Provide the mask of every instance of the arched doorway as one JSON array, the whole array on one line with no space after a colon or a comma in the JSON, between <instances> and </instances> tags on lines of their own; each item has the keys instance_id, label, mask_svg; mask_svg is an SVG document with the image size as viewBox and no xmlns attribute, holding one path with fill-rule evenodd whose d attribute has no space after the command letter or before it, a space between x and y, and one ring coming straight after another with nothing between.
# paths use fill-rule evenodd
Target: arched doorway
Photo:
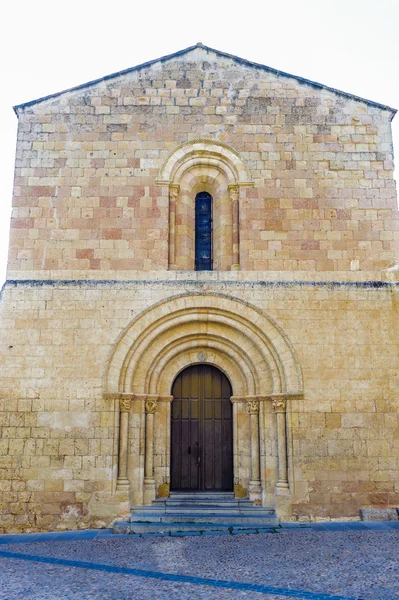
<instances>
[{"instance_id":1,"label":"arched doorway","mask_svg":"<svg viewBox=\"0 0 399 600\"><path fill-rule=\"evenodd\" d=\"M195 365L187 368L178 375L173 384L172 391L173 400L171 414L171 489L177 491L231 491L233 487L233 440L232 405L230 399L232 392L228 378L218 369L209 365Z\"/></svg>"},{"instance_id":2,"label":"arched doorway","mask_svg":"<svg viewBox=\"0 0 399 600\"><path fill-rule=\"evenodd\" d=\"M288 337L277 323L260 309L242 300L225 294L207 291L203 293L185 293L162 300L136 316L119 336L111 350L104 375L104 397L115 399L115 410L119 410L118 446L117 491L129 489L133 505L150 504L157 494L171 489L171 415L173 400L171 385L177 375L190 365L213 366L226 374L235 395L231 398L233 415L234 485L240 491L247 491L251 500L261 500L266 507L274 502L276 488L287 489L292 449L291 438L287 438L286 404L303 395L303 382L301 366ZM278 469L276 463L276 448L278 453ZM174 475L172 484L177 487Z\"/></svg>"}]
</instances>

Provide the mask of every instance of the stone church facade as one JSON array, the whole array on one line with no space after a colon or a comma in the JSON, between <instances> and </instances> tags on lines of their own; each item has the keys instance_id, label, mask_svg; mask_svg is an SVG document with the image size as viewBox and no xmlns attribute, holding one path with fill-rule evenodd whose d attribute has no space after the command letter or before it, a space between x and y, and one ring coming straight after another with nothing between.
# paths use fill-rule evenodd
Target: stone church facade
<instances>
[{"instance_id":1,"label":"stone church facade","mask_svg":"<svg viewBox=\"0 0 399 600\"><path fill-rule=\"evenodd\" d=\"M391 108L198 45L175 54L15 108L19 121L8 272L1 299L0 392L0 532L46 530L106 526L128 513L131 505L147 504L173 490L234 490L236 497L249 497L256 505L273 506L282 520L358 518L360 508L399 506L399 304L397 276L399 226L392 161Z\"/></svg>"}]
</instances>

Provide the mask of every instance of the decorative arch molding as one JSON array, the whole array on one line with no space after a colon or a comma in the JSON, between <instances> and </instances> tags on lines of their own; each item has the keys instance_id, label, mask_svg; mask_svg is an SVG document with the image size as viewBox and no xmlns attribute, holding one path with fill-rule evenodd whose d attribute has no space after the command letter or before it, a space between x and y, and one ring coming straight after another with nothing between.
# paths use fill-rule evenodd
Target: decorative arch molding
<instances>
[{"instance_id":1,"label":"decorative arch molding","mask_svg":"<svg viewBox=\"0 0 399 600\"><path fill-rule=\"evenodd\" d=\"M193 354L207 352L212 358L211 362L223 370L231 381L235 395L302 394L303 386L301 369L293 347L279 325L261 310L242 300L218 293L182 294L157 303L134 318L122 332L111 351L104 373L103 390L107 393L157 394L162 395L170 393L171 380L168 384L163 373L173 373L172 363L178 365L180 360L186 361L185 367L200 361ZM175 376L179 370L177 366Z\"/></svg>"},{"instance_id":2,"label":"decorative arch molding","mask_svg":"<svg viewBox=\"0 0 399 600\"><path fill-rule=\"evenodd\" d=\"M250 179L246 165L238 152L227 144L206 138L183 143L169 155L160 170L156 183L159 185L169 185L178 183L182 173L188 168L199 165L208 166L213 166L218 165L221 170L226 174L230 184L239 185L253 185Z\"/></svg>"},{"instance_id":3,"label":"decorative arch molding","mask_svg":"<svg viewBox=\"0 0 399 600\"><path fill-rule=\"evenodd\" d=\"M201 363L213 365L226 374L232 386L233 418L236 469L235 478L238 484L242 481L248 485L249 497L260 504L262 496L260 445L260 407L263 401L271 400L277 414L279 466L279 479L276 485L285 492L288 488L285 409L287 397L302 395L303 388L301 368L292 345L279 325L261 310L245 301L220 293L186 293L163 300L137 315L120 334L110 353L103 375L103 391L105 397L112 397L119 402L119 445L117 490L129 490L128 463L129 429L129 413L132 402L136 414L135 423L144 422L145 453L143 487L138 502L150 503L155 496L157 483L167 484L169 476L169 462L170 408L172 384L179 373L190 365ZM238 413L242 424L248 418L250 422L250 453L251 467L249 481L240 475L240 436L244 435L236 423ZM154 440L157 409L164 416L164 473L160 476L154 469Z\"/></svg>"},{"instance_id":4,"label":"decorative arch molding","mask_svg":"<svg viewBox=\"0 0 399 600\"><path fill-rule=\"evenodd\" d=\"M214 254L213 261L215 270L238 270L240 266L239 223L239 208L241 189L253 185L244 161L236 150L226 144L208 139L201 139L184 143L171 153L161 168L156 183L167 187L169 192L169 268L189 270L194 269L194 247L195 243L194 214L194 190L207 192L212 195L214 202L214 224L213 240Z\"/></svg>"}]
</instances>

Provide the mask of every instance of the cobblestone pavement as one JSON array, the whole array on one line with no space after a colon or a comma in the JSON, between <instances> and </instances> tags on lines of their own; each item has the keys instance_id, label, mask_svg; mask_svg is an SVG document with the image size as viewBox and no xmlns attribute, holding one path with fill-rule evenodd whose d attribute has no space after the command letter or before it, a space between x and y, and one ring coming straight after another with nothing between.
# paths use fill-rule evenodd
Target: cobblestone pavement
<instances>
[{"instance_id":1,"label":"cobblestone pavement","mask_svg":"<svg viewBox=\"0 0 399 600\"><path fill-rule=\"evenodd\" d=\"M0 600L23 599L35 600L88 599L103 600L213 599L264 598L268 600L391 600L399 598L399 524L331 524L302 527L283 527L276 533L238 535L146 536L114 536L107 530L21 536L0 536Z\"/></svg>"}]
</instances>

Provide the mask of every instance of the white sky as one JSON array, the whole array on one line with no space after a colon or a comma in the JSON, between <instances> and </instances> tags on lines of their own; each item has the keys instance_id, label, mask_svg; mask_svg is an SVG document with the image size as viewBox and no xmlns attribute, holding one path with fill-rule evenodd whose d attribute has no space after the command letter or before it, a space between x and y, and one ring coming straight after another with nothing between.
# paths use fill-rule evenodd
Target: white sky
<instances>
[{"instance_id":1,"label":"white sky","mask_svg":"<svg viewBox=\"0 0 399 600\"><path fill-rule=\"evenodd\" d=\"M103 2L88 0L57 2L46 0L20 0L14 3L4 3L0 13L0 249L0 286L5 278L17 121L12 106L56 92L185 48L200 41L208 46L297 75L394 107L399 109L399 0L242 0L200 0L196 2L169 0ZM394 147L399 151L399 114L393 121Z\"/></svg>"}]
</instances>

